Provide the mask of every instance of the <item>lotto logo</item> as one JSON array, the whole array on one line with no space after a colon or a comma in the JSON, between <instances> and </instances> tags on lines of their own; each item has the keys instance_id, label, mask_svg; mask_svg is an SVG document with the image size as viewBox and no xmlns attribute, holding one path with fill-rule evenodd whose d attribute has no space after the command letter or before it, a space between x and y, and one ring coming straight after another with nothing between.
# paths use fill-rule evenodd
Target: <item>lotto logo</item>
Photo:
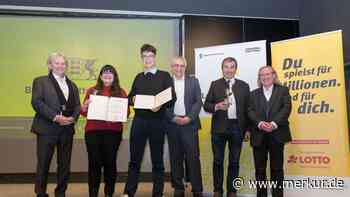
<instances>
[{"instance_id":1,"label":"lotto logo","mask_svg":"<svg viewBox=\"0 0 350 197\"><path fill-rule=\"evenodd\" d=\"M330 158L329 156L323 155L290 155L287 162L290 164L308 164L321 165L330 164L331 159Z\"/></svg>"}]
</instances>

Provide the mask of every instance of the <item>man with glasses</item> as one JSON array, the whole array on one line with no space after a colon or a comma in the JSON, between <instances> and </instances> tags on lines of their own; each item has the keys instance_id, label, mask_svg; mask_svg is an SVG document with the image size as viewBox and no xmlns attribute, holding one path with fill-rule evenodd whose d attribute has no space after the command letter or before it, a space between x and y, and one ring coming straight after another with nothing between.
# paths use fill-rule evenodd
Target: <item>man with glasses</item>
<instances>
[{"instance_id":1,"label":"man with glasses","mask_svg":"<svg viewBox=\"0 0 350 197\"><path fill-rule=\"evenodd\" d=\"M200 123L198 115L202 107L201 90L197 79L189 76L185 76L186 65L186 60L182 57L176 57L172 60L171 71L173 75L175 90L177 97L174 107L168 109L167 114L168 120L167 129L170 157L171 171L172 185L175 190L174 193L174 197L185 197L184 176L184 161L186 161L189 173L188 175L191 183L193 195L195 197L201 197L203 189L202 182L200 158L199 157L199 143L198 130L200 126Z\"/></svg>"},{"instance_id":2,"label":"man with glasses","mask_svg":"<svg viewBox=\"0 0 350 197\"><path fill-rule=\"evenodd\" d=\"M128 96L130 105L134 105L135 97L137 95L155 95L170 87L172 90L172 100L160 106L150 110L146 109L135 109L135 114L130 133L130 157L128 173L128 179L124 191L124 196L134 197L137 189L141 165L147 140L149 141L151 155L152 165L153 192L152 197L159 197L163 196L164 180L164 171L163 152L165 132L164 123L165 125L165 116L166 108L171 107L174 103L176 99L172 79L169 73L161 70L157 69L155 60L156 54L156 49L154 46L147 44L143 44L140 51L143 64L143 71L136 76L133 82L131 90Z\"/></svg>"}]
</instances>

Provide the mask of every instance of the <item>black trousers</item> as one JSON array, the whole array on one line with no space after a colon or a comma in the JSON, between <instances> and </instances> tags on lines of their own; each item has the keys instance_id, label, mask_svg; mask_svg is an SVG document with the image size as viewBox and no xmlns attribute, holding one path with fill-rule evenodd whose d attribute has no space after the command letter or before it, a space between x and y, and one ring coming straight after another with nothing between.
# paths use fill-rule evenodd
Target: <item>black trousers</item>
<instances>
[{"instance_id":1,"label":"black trousers","mask_svg":"<svg viewBox=\"0 0 350 197\"><path fill-rule=\"evenodd\" d=\"M35 185L35 193L39 196L47 196L47 182L50 165L55 149L57 149L57 185L55 189L55 197L65 197L65 192L67 188L67 184L70 174L71 155L72 151L73 137L73 131L69 130L62 129L57 135L37 135L37 151L36 149L37 157L37 165Z\"/></svg>"},{"instance_id":2,"label":"black trousers","mask_svg":"<svg viewBox=\"0 0 350 197\"><path fill-rule=\"evenodd\" d=\"M116 132L105 130L87 133L85 135L85 139L88 155L88 177L89 193L89 197L98 197L99 190L101 179L101 171L103 167L104 182L105 184L104 191L105 195L112 196L115 190L115 185L117 173L117 163L116 165L117 154L122 138L122 132Z\"/></svg>"},{"instance_id":3,"label":"black trousers","mask_svg":"<svg viewBox=\"0 0 350 197\"><path fill-rule=\"evenodd\" d=\"M284 172L283 168L284 152L284 144L279 142L275 140L271 134L265 134L264 136L263 143L259 146L253 147L253 151L255 168L255 175L257 181L266 181L266 170L268 157L270 158L270 162L271 180L277 183L277 188L272 188L272 197L283 197L283 188ZM267 188L263 188L257 187L257 197L267 197Z\"/></svg>"},{"instance_id":4,"label":"black trousers","mask_svg":"<svg viewBox=\"0 0 350 197\"><path fill-rule=\"evenodd\" d=\"M224 193L223 187L224 173L224 164L226 144L228 144L229 152L226 186L227 192L236 192L236 190L233 186L233 180L238 177L239 173L239 164L243 138L242 132L240 130L237 121L230 120L229 126L224 133L212 133L211 142L212 140L212 148L214 160L213 165L213 176L214 192Z\"/></svg>"},{"instance_id":5,"label":"black trousers","mask_svg":"<svg viewBox=\"0 0 350 197\"><path fill-rule=\"evenodd\" d=\"M200 159L199 142L198 130L193 124L182 126L178 125L174 123L169 123L167 127L167 131L169 150L170 155L171 173L172 186L177 190L184 191L184 174L185 170L184 165L186 162L188 169L188 178L191 183L192 187L192 192L202 192L203 190Z\"/></svg>"},{"instance_id":6,"label":"black trousers","mask_svg":"<svg viewBox=\"0 0 350 197\"><path fill-rule=\"evenodd\" d=\"M134 117L130 133L130 159L128 173L128 177L127 182L125 186L124 193L129 195L129 197L134 197L137 189L139 176L141 164L143 159L146 142L149 141L151 155L152 165L152 174L153 186L152 197L159 197L163 195L164 183L164 165L163 156L165 131L164 130L164 121L161 119L146 119L138 117Z\"/></svg>"}]
</instances>

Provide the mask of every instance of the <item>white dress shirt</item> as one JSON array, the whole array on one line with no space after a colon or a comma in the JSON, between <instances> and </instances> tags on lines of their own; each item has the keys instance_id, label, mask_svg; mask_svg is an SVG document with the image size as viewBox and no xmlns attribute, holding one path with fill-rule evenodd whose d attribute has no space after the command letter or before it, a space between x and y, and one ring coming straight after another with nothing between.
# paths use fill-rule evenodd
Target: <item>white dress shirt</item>
<instances>
[{"instance_id":1,"label":"white dress shirt","mask_svg":"<svg viewBox=\"0 0 350 197\"><path fill-rule=\"evenodd\" d=\"M68 85L66 81L66 77L64 76L65 77L60 77L60 76L55 74L54 72L53 74L54 76L59 85L60 89L61 89L66 100L68 100L69 94L69 90Z\"/></svg>"},{"instance_id":2,"label":"white dress shirt","mask_svg":"<svg viewBox=\"0 0 350 197\"><path fill-rule=\"evenodd\" d=\"M178 116L185 116L186 114L184 98L185 90L185 80L184 75L182 79L176 79L174 76L174 86L176 94L176 97L177 99L175 103L174 110L174 114Z\"/></svg>"},{"instance_id":3,"label":"white dress shirt","mask_svg":"<svg viewBox=\"0 0 350 197\"><path fill-rule=\"evenodd\" d=\"M269 101L271 97L273 89L273 85L267 88L263 86L263 92L265 97L267 101Z\"/></svg>"},{"instance_id":4,"label":"white dress shirt","mask_svg":"<svg viewBox=\"0 0 350 197\"><path fill-rule=\"evenodd\" d=\"M229 89L226 89L226 94L230 96L228 96L229 107L227 111L228 115L228 119L237 119L237 114L236 103L234 95L234 91L233 93L232 88L233 84L234 86L235 80L234 78L230 79L226 79L225 78L226 82L229 80Z\"/></svg>"}]
</instances>

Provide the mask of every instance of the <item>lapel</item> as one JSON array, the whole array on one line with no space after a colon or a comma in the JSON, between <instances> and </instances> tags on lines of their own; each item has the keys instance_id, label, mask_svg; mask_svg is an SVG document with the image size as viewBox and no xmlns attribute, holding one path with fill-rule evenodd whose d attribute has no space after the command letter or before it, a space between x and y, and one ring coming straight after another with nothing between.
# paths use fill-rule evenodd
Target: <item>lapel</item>
<instances>
[{"instance_id":1,"label":"lapel","mask_svg":"<svg viewBox=\"0 0 350 197\"><path fill-rule=\"evenodd\" d=\"M238 109L237 105L238 107L239 105L239 101L240 103L238 96L239 95L238 90L239 92L238 88L239 89L238 81L239 80L235 79L235 82L232 87L232 91L234 95L236 104L236 109Z\"/></svg>"},{"instance_id":2,"label":"lapel","mask_svg":"<svg viewBox=\"0 0 350 197\"><path fill-rule=\"evenodd\" d=\"M184 82L184 97L185 111L187 115L188 111L188 108L190 104L190 97L189 99L190 91L189 93L190 89L190 79L189 77L185 75Z\"/></svg>"},{"instance_id":3,"label":"lapel","mask_svg":"<svg viewBox=\"0 0 350 197\"><path fill-rule=\"evenodd\" d=\"M263 87L261 87L258 89L258 93L256 99L258 100L258 104L259 110L264 117L265 117L266 111L266 105L267 101L264 94L263 89Z\"/></svg>"},{"instance_id":4,"label":"lapel","mask_svg":"<svg viewBox=\"0 0 350 197\"><path fill-rule=\"evenodd\" d=\"M223 99L222 100L226 98L226 82L225 78L221 78L221 80L219 82L218 87L215 88L217 88L219 93L220 93L219 95L219 99Z\"/></svg>"},{"instance_id":5,"label":"lapel","mask_svg":"<svg viewBox=\"0 0 350 197\"><path fill-rule=\"evenodd\" d=\"M272 111L272 108L275 103L276 98L277 100L278 90L279 89L278 86L275 84L274 84L271 97L269 102L270 112Z\"/></svg>"},{"instance_id":6,"label":"lapel","mask_svg":"<svg viewBox=\"0 0 350 197\"><path fill-rule=\"evenodd\" d=\"M47 96L49 97L51 101L54 101L54 104L59 107L61 106L59 101L57 91L56 93L55 88L48 75L47 78L47 82L43 84L43 85L47 91L48 92Z\"/></svg>"}]
</instances>

